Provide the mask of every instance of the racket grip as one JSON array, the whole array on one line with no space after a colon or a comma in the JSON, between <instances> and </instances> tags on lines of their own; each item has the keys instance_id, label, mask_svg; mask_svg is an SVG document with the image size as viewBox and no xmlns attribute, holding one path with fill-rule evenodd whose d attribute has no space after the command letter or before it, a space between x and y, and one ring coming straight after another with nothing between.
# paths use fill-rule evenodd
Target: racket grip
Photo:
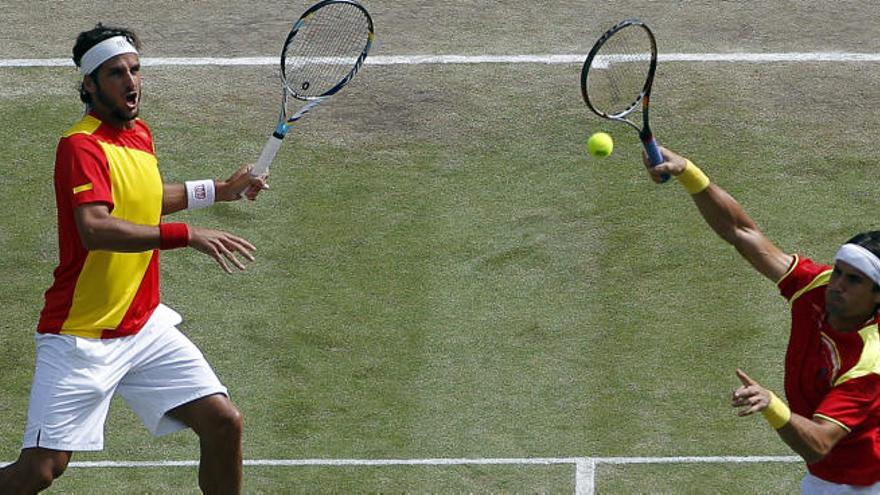
<instances>
[{"instance_id":1,"label":"racket grip","mask_svg":"<svg viewBox=\"0 0 880 495\"><path fill-rule=\"evenodd\" d=\"M656 140L653 135L649 135L642 141L652 167L656 166L663 163L664 159ZM661 182L665 183L671 177L667 174L663 174L661 177Z\"/></svg>"},{"instance_id":2,"label":"racket grip","mask_svg":"<svg viewBox=\"0 0 880 495\"><path fill-rule=\"evenodd\" d=\"M256 164L254 166L250 171L250 175L254 177L259 177L267 172L282 143L282 139L273 134L269 138L264 146Z\"/></svg>"}]
</instances>

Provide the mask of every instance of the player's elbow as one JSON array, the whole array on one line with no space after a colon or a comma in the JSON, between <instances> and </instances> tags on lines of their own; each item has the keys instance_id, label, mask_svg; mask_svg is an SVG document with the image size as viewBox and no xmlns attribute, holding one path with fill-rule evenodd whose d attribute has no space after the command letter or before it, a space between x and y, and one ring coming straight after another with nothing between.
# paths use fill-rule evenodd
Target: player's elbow
<instances>
[{"instance_id":1,"label":"player's elbow","mask_svg":"<svg viewBox=\"0 0 880 495\"><path fill-rule=\"evenodd\" d=\"M96 239L94 232L84 231L80 230L79 235L81 243L84 249L90 251L98 249L98 243Z\"/></svg>"},{"instance_id":2,"label":"player's elbow","mask_svg":"<svg viewBox=\"0 0 880 495\"><path fill-rule=\"evenodd\" d=\"M814 438L812 441L805 443L795 450L804 460L808 464L812 464L820 461L826 457L833 449L834 443L822 441Z\"/></svg>"},{"instance_id":3,"label":"player's elbow","mask_svg":"<svg viewBox=\"0 0 880 495\"><path fill-rule=\"evenodd\" d=\"M102 241L102 236L100 230L93 225L80 226L78 230L80 240L84 249L90 251L102 249L103 242Z\"/></svg>"},{"instance_id":4,"label":"player's elbow","mask_svg":"<svg viewBox=\"0 0 880 495\"><path fill-rule=\"evenodd\" d=\"M798 453L804 460L808 464L813 464L819 462L831 451L819 450L808 449Z\"/></svg>"}]
</instances>

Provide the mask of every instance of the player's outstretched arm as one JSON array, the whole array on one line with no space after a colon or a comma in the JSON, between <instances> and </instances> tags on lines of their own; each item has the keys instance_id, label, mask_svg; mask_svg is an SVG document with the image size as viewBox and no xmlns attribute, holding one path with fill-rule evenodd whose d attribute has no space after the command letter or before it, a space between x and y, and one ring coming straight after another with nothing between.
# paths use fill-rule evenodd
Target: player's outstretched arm
<instances>
[{"instance_id":1,"label":"player's outstretched arm","mask_svg":"<svg viewBox=\"0 0 880 495\"><path fill-rule=\"evenodd\" d=\"M90 251L137 252L188 246L209 255L228 273L232 272L230 265L244 271L245 266L238 256L242 256L249 261L253 261L255 248L250 242L240 237L221 231L187 226L183 224L164 224L160 226L151 226L132 223L112 216L109 207L103 203L89 203L74 209L74 216L80 238L85 248ZM171 227L166 236L163 240L162 227Z\"/></svg>"},{"instance_id":2,"label":"player's outstretched arm","mask_svg":"<svg viewBox=\"0 0 880 495\"><path fill-rule=\"evenodd\" d=\"M206 180L183 183L164 183L163 188L163 197L162 214L167 215L187 208L194 209L209 206L215 202L228 201L236 201L244 197L251 201L255 200L263 189L268 189L267 180L268 174L254 178L248 172L252 166L248 165L238 169L225 181Z\"/></svg>"},{"instance_id":3,"label":"player's outstretched arm","mask_svg":"<svg viewBox=\"0 0 880 495\"><path fill-rule=\"evenodd\" d=\"M846 436L848 432L838 424L818 418L810 419L790 412L787 405L772 393L752 379L738 368L736 373L742 384L733 393L731 404L735 408L739 408L738 416L747 416L760 411L785 443L808 463L817 462L827 455L836 444Z\"/></svg>"},{"instance_id":4,"label":"player's outstretched arm","mask_svg":"<svg viewBox=\"0 0 880 495\"><path fill-rule=\"evenodd\" d=\"M687 159L665 148L660 147L665 161L653 168L645 156L645 164L653 180L659 183L663 175L675 176L690 193L704 220L720 237L735 247L740 254L760 273L775 283L787 272L793 261L793 256L782 251L765 236L739 203L726 191L708 180L706 176Z\"/></svg>"}]
</instances>

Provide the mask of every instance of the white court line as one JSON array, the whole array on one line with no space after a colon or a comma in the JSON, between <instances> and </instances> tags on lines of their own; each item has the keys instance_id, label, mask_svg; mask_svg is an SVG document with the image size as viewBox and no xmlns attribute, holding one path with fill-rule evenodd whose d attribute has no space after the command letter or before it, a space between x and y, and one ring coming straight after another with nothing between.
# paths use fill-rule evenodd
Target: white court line
<instances>
[{"instance_id":1,"label":"white court line","mask_svg":"<svg viewBox=\"0 0 880 495\"><path fill-rule=\"evenodd\" d=\"M740 63L827 62L842 63L847 62L870 63L880 62L880 54L872 53L826 52L791 52L787 53L661 53L658 60L662 62L725 62ZM569 64L582 63L586 55L582 54L540 54L536 55L430 55L369 56L364 63L369 65L466 64L504 63L509 64ZM279 57L245 57L223 58L195 57L144 57L141 62L146 66L247 66L278 65ZM73 67L73 62L67 58L49 58L43 59L25 58L23 59L0 59L0 68L29 67Z\"/></svg>"},{"instance_id":2,"label":"white court line","mask_svg":"<svg viewBox=\"0 0 880 495\"><path fill-rule=\"evenodd\" d=\"M595 459L581 458L576 462L575 485L575 495L593 495L595 491L596 462Z\"/></svg>"},{"instance_id":3,"label":"white court line","mask_svg":"<svg viewBox=\"0 0 880 495\"><path fill-rule=\"evenodd\" d=\"M436 466L445 465L549 465L572 464L576 465L580 463L597 465L602 464L622 465L629 464L678 464L707 463L762 463L775 462L790 463L803 461L799 456L674 456L672 457L572 457L550 458L539 457L529 458L436 458L414 459L256 459L243 461L245 466L386 466L403 465L407 466L420 465ZM68 466L87 468L175 467L198 466L199 460L161 461L111 461L72 461ZM0 463L1 468L9 463Z\"/></svg>"},{"instance_id":4,"label":"white court line","mask_svg":"<svg viewBox=\"0 0 880 495\"><path fill-rule=\"evenodd\" d=\"M574 457L552 458L471 458L385 459L265 459L246 460L242 463L247 466L283 467L288 466L408 466L420 465L433 466L494 465L575 465L575 495L593 495L595 491L596 469L601 464L623 465L642 464L682 464L705 463L721 464L732 463L767 463L778 462L787 463L802 462L801 458L797 456L680 456L676 457ZM73 461L68 466L78 468L126 468L191 467L198 466L199 460L184 460L182 461ZM0 463L1 468L8 463Z\"/></svg>"}]
</instances>

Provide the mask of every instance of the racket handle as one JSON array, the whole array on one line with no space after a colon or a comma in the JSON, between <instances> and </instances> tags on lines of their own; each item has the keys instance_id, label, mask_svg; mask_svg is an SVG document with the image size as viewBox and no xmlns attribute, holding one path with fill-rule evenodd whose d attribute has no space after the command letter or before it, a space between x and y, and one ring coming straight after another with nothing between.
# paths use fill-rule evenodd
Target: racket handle
<instances>
[{"instance_id":1,"label":"racket handle","mask_svg":"<svg viewBox=\"0 0 880 495\"><path fill-rule=\"evenodd\" d=\"M643 139L643 144L649 158L652 168L664 162L664 159L656 140L652 134L650 134ZM668 174L663 174L660 181L664 183L670 179Z\"/></svg>"},{"instance_id":2,"label":"racket handle","mask_svg":"<svg viewBox=\"0 0 880 495\"><path fill-rule=\"evenodd\" d=\"M272 134L269 138L264 146L256 164L254 166L250 171L250 175L254 177L258 177L265 174L268 170L282 143L282 138L279 138L276 134Z\"/></svg>"}]
</instances>

